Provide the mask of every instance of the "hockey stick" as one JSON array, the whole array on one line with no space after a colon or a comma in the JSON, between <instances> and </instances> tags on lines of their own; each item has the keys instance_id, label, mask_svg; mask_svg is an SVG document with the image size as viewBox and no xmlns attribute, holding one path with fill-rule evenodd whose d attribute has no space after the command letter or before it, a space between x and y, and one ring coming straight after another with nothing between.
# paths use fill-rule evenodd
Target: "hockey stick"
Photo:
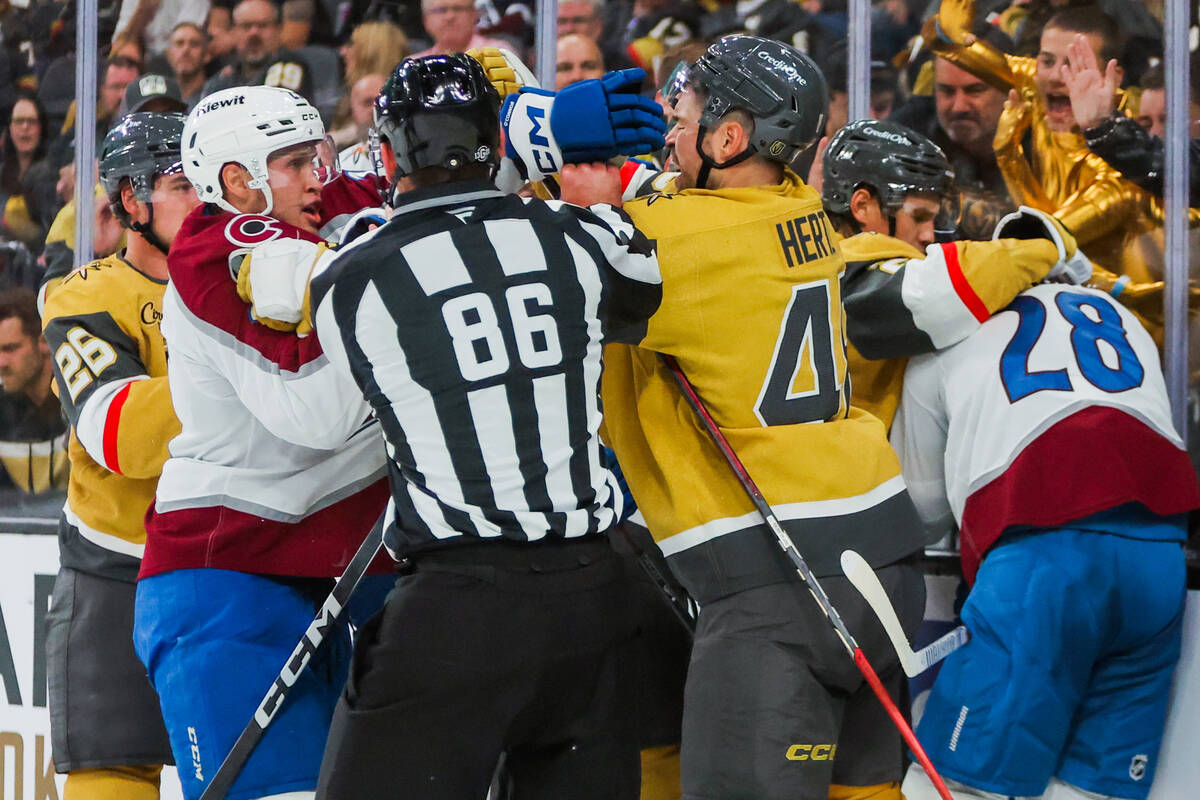
<instances>
[{"instance_id":1,"label":"hockey stick","mask_svg":"<svg viewBox=\"0 0 1200 800\"><path fill-rule=\"evenodd\" d=\"M774 535L779 545L795 567L812 596L833 627L861 673L929 777L942 800L954 800L941 777L928 757L912 729L888 694L867 658L845 625L815 576L782 527L776 515L709 413L702 401L673 357L660 354L660 358L679 387L686 401L697 416L708 434L721 452L739 482Z\"/></svg>"},{"instance_id":2,"label":"hockey stick","mask_svg":"<svg viewBox=\"0 0 1200 800\"><path fill-rule=\"evenodd\" d=\"M619 535L635 556L643 571L659 591L661 597L671 609L675 617L686 630L689 638L694 635L696 622L690 597L681 588L676 586L661 570L653 557L643 549L625 529L621 523L610 528L610 535Z\"/></svg>"},{"instance_id":3,"label":"hockey stick","mask_svg":"<svg viewBox=\"0 0 1200 800\"><path fill-rule=\"evenodd\" d=\"M253 715L201 795L200 800L223 800L283 703L290 689L338 621L344 608L382 545L383 521L382 516L369 532L287 660L256 709Z\"/></svg>"},{"instance_id":4,"label":"hockey stick","mask_svg":"<svg viewBox=\"0 0 1200 800\"><path fill-rule=\"evenodd\" d=\"M967 628L961 625L915 653L911 648L895 611L875 572L860 554L852 550L844 550L840 560L843 573L868 603L881 623L899 657L900 664L908 677L914 677L927 670L966 643L970 637Z\"/></svg>"}]
</instances>

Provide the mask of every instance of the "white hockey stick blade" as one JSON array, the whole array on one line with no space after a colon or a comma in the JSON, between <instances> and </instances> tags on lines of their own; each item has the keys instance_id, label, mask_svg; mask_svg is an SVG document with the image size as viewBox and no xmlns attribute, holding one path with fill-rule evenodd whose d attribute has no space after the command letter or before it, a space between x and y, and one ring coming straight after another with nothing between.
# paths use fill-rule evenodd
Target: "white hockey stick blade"
<instances>
[{"instance_id":1,"label":"white hockey stick blade","mask_svg":"<svg viewBox=\"0 0 1200 800\"><path fill-rule=\"evenodd\" d=\"M908 677L915 677L937 663L969 640L969 632L961 625L918 652L913 651L893 606L874 571L861 555L852 550L845 550L840 556L842 571L868 603L883 626L896 651L902 668Z\"/></svg>"}]
</instances>

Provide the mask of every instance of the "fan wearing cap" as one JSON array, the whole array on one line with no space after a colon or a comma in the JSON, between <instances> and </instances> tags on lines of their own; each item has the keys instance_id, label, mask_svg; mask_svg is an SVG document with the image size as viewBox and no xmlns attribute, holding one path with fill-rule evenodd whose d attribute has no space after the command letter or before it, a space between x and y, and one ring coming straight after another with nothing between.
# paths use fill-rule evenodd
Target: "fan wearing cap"
<instances>
[{"instance_id":1,"label":"fan wearing cap","mask_svg":"<svg viewBox=\"0 0 1200 800\"><path fill-rule=\"evenodd\" d=\"M139 112L154 112L183 114L188 111L188 106L183 100L179 85L174 77L160 74L146 74L130 82L126 87L119 114L123 117L128 114Z\"/></svg>"},{"instance_id":2,"label":"fan wearing cap","mask_svg":"<svg viewBox=\"0 0 1200 800\"><path fill-rule=\"evenodd\" d=\"M335 174L332 150L316 109L291 90L243 86L209 95L188 115L182 131L182 165L202 204L181 222L167 258L172 280L162 300L162 331L172 355L168 367L172 402L180 424L146 518L147 538L139 579L134 624L134 646L158 694L185 797L194 800L201 794L314 615L314 597L324 597L382 511L388 495L379 436L365 401L343 391L316 338L296 331L298 316L275 315L268 297L254 297L254 279L278 273L306 276L311 264L329 249L319 234L330 218L379 203L370 186ZM313 790L334 701L347 673L348 631L340 627L294 685L285 704L226 797L241 800ZM388 578L368 576L348 609L351 620L359 623L382 602Z\"/></svg>"},{"instance_id":3,"label":"fan wearing cap","mask_svg":"<svg viewBox=\"0 0 1200 800\"><path fill-rule=\"evenodd\" d=\"M78 268L48 290L43 315L45 337L54 357L54 388L72 428L68 450L71 466L67 497L59 530L60 570L55 583L46 633L52 751L56 771L68 773L64 797L70 800L156 800L162 764L173 762L156 695L132 647L132 613L137 573L146 538L144 519L172 438L179 430L168 387L166 347L160 329L163 296L168 280L167 251L185 217L200 203L181 166L182 115L140 112L124 117L102 142L99 174L114 215L127 232L125 250Z\"/></svg>"}]
</instances>

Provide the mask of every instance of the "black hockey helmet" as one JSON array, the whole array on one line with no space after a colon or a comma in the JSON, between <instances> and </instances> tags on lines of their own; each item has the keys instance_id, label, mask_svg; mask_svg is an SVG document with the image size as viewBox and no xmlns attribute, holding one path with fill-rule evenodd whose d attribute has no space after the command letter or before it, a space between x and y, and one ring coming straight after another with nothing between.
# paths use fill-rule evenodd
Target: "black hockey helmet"
<instances>
[{"instance_id":1,"label":"black hockey helmet","mask_svg":"<svg viewBox=\"0 0 1200 800\"><path fill-rule=\"evenodd\" d=\"M124 116L106 135L101 147L99 165L99 177L107 195L114 215L122 225L140 234L151 244L165 254L169 248L152 230L153 208L151 203L156 176L182 172L181 143L185 117L181 114L154 112L138 112ZM123 180L128 180L137 200L150 205L150 219L145 223L132 221L122 205L120 193Z\"/></svg>"},{"instance_id":2,"label":"black hockey helmet","mask_svg":"<svg viewBox=\"0 0 1200 800\"><path fill-rule=\"evenodd\" d=\"M122 179L129 179L138 201L149 202L152 194L155 176L182 171L181 144L185 116L173 113L139 112L126 115L106 135L101 147L99 166L99 179L110 198L119 193Z\"/></svg>"},{"instance_id":3,"label":"black hockey helmet","mask_svg":"<svg viewBox=\"0 0 1200 800\"><path fill-rule=\"evenodd\" d=\"M822 201L827 211L838 214L849 215L851 195L860 187L869 187L877 197L885 214L890 217L903 205L907 196L914 193L930 193L942 203L942 211L934 226L940 231L951 230L957 218L957 194L954 188L954 173L943 151L926 137L898 123L866 119L851 121L833 136L825 151L822 166Z\"/></svg>"},{"instance_id":4,"label":"black hockey helmet","mask_svg":"<svg viewBox=\"0 0 1200 800\"><path fill-rule=\"evenodd\" d=\"M709 169L728 167L754 155L795 168L803 155L823 134L827 117L829 94L824 76L815 63L798 50L775 40L749 35L731 35L714 42L690 68L684 80L706 96L706 104L699 121L700 129L697 146L705 166L697 183L703 187ZM701 143L705 131L718 124L723 116L737 108L752 116L755 125L750 149L722 164L715 163L703 150Z\"/></svg>"},{"instance_id":5,"label":"black hockey helmet","mask_svg":"<svg viewBox=\"0 0 1200 800\"><path fill-rule=\"evenodd\" d=\"M495 169L499 163L499 96L478 62L464 53L405 59L395 68L375 102L374 119L378 136L390 144L397 161L394 179L433 165L455 170L472 163L484 163Z\"/></svg>"}]
</instances>

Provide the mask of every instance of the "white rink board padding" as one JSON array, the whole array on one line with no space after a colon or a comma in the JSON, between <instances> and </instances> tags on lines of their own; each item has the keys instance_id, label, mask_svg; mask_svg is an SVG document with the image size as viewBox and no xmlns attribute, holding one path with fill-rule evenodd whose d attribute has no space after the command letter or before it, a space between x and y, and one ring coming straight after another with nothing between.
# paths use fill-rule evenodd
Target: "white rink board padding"
<instances>
[{"instance_id":1,"label":"white rink board padding","mask_svg":"<svg viewBox=\"0 0 1200 800\"><path fill-rule=\"evenodd\" d=\"M45 615L58 566L57 536L47 535L0 533L0 800L60 800L65 777L54 774L50 753L49 718L46 702ZM168 768L163 772L161 800L181 800L182 796L174 768Z\"/></svg>"},{"instance_id":2,"label":"white rink board padding","mask_svg":"<svg viewBox=\"0 0 1200 800\"><path fill-rule=\"evenodd\" d=\"M1183 800L1200 796L1200 760L1197 756L1197 743L1200 739L1200 591L1188 591L1181 657L1175 673L1160 765L1148 800Z\"/></svg>"}]
</instances>

